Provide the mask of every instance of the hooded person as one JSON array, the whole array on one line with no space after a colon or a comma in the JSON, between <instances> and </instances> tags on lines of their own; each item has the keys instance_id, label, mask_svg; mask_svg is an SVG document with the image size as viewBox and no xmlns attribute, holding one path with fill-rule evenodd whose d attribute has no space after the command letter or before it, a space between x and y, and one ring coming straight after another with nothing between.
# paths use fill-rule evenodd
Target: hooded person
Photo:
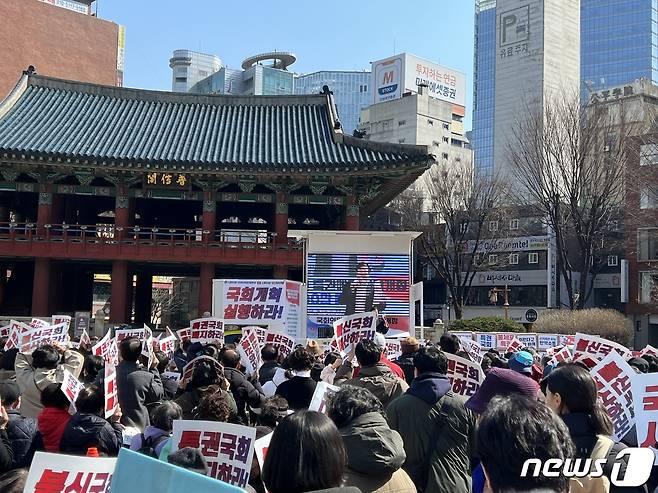
<instances>
[{"instance_id":1,"label":"hooded person","mask_svg":"<svg viewBox=\"0 0 658 493\"><path fill-rule=\"evenodd\" d=\"M410 387L405 394L391 402L386 411L390 427L401 434L407 458L403 467L413 481L418 491L426 493L469 493L471 489L471 475L469 446L471 437L475 428L475 417L465 406L463 397L454 394L450 381L446 375L448 367L448 360L444 353L435 347L422 347L414 357L415 377Z\"/></svg>"},{"instance_id":2,"label":"hooded person","mask_svg":"<svg viewBox=\"0 0 658 493\"><path fill-rule=\"evenodd\" d=\"M400 493L415 493L416 489L413 482L401 467L406 458L401 436L389 427L384 416L384 409L378 398L365 388L354 388L346 386L342 388L328 399L327 414L335 423L343 440L347 455L347 467L344 477L344 485L357 487L362 491L381 493L395 492Z\"/></svg>"}]
</instances>

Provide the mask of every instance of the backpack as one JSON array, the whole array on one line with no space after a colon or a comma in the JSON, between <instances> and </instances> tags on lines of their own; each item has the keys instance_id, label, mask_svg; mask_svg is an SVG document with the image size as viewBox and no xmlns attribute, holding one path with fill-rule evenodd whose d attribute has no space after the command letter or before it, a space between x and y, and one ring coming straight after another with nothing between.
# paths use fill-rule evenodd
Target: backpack
<instances>
[{"instance_id":1,"label":"backpack","mask_svg":"<svg viewBox=\"0 0 658 493\"><path fill-rule=\"evenodd\" d=\"M570 478L570 493L609 493L611 485L610 481L604 470L604 475L600 477L595 478L588 476L581 478ZM614 444L613 440L608 437L599 434L597 441L591 453L590 458L594 460L599 459L605 459L610 451Z\"/></svg>"},{"instance_id":2,"label":"backpack","mask_svg":"<svg viewBox=\"0 0 658 493\"><path fill-rule=\"evenodd\" d=\"M141 438L141 446L137 452L144 455L154 458L158 458L155 448L164 441L169 438L166 434L159 437L154 441L151 439L154 437L145 438L145 434L140 434Z\"/></svg>"}]
</instances>

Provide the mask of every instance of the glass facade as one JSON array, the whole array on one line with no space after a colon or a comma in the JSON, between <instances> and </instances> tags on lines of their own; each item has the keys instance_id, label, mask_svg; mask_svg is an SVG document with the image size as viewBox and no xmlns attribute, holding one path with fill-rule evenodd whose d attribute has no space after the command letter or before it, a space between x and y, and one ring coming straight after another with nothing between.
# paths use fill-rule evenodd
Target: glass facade
<instances>
[{"instance_id":1,"label":"glass facade","mask_svg":"<svg viewBox=\"0 0 658 493\"><path fill-rule=\"evenodd\" d=\"M333 93L338 113L344 132L350 135L358 126L361 109L369 106L372 102L372 96L370 91L371 71L323 71L299 76L295 82L295 94L317 94L321 92L323 86L327 85Z\"/></svg>"},{"instance_id":2,"label":"glass facade","mask_svg":"<svg viewBox=\"0 0 658 493\"><path fill-rule=\"evenodd\" d=\"M654 84L658 82L658 0L581 0L581 75L583 96L587 97L588 91L595 91L629 83L641 77L651 80Z\"/></svg>"},{"instance_id":3,"label":"glass facade","mask_svg":"<svg viewBox=\"0 0 658 493\"><path fill-rule=\"evenodd\" d=\"M471 144L474 151L474 167L478 176L489 176L493 175L494 159L494 99L496 52L496 16L495 1L489 0L481 0L476 2L475 26L474 87L473 127Z\"/></svg>"},{"instance_id":4,"label":"glass facade","mask_svg":"<svg viewBox=\"0 0 658 493\"><path fill-rule=\"evenodd\" d=\"M198 82L219 71L222 66L221 60L217 56L196 52L189 50L175 50L170 61L170 68L172 68L172 91L177 92L187 92Z\"/></svg>"},{"instance_id":5,"label":"glass facade","mask_svg":"<svg viewBox=\"0 0 658 493\"><path fill-rule=\"evenodd\" d=\"M289 95L293 94L294 82L294 75L292 72L266 67L262 67L262 85L260 95Z\"/></svg>"}]
</instances>

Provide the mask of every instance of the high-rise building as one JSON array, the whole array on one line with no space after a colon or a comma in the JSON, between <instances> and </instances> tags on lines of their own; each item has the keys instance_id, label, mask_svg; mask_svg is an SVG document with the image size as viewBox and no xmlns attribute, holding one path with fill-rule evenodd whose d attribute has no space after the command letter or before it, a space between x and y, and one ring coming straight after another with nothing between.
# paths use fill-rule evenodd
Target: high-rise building
<instances>
[{"instance_id":1,"label":"high-rise building","mask_svg":"<svg viewBox=\"0 0 658 493\"><path fill-rule=\"evenodd\" d=\"M222 65L221 59L214 55L201 53L189 50L182 49L174 51L169 65L172 69L172 91L177 92L187 92L198 82L217 72L221 69Z\"/></svg>"},{"instance_id":2,"label":"high-rise building","mask_svg":"<svg viewBox=\"0 0 658 493\"><path fill-rule=\"evenodd\" d=\"M475 39L474 62L472 139L471 144L474 150L475 170L481 176L492 176L494 167L494 100L496 51L496 0L476 0L475 21Z\"/></svg>"},{"instance_id":3,"label":"high-rise building","mask_svg":"<svg viewBox=\"0 0 658 493\"><path fill-rule=\"evenodd\" d=\"M361 110L372 103L372 95L370 91L371 77L371 71L321 71L298 75L295 81L295 94L320 94L324 85L328 86L333 93L338 113L344 132L350 134L358 127Z\"/></svg>"},{"instance_id":4,"label":"high-rise building","mask_svg":"<svg viewBox=\"0 0 658 493\"><path fill-rule=\"evenodd\" d=\"M643 78L658 84L658 55L656 46L658 45L658 0L581 0L581 78L583 83L581 90L584 97L591 92L631 83L636 79Z\"/></svg>"},{"instance_id":5,"label":"high-rise building","mask_svg":"<svg viewBox=\"0 0 658 493\"><path fill-rule=\"evenodd\" d=\"M658 43L658 1L614 0L580 0L580 90L583 103L587 102L590 94L600 90L631 83L639 78L644 78L658 85L658 58L655 54L655 47ZM494 128L500 127L493 114L496 64L500 58L496 27L500 20L496 13L502 9L496 6L496 0L476 0L475 27L474 93L473 120L473 146L476 171L481 174L492 174L494 169ZM570 21L564 16L565 23Z\"/></svg>"},{"instance_id":6,"label":"high-rise building","mask_svg":"<svg viewBox=\"0 0 658 493\"><path fill-rule=\"evenodd\" d=\"M478 2L476 12L475 110L474 121L476 170L480 173L497 174L511 179L510 185L515 187L508 157L508 146L520 112L545 108L549 100L559 94L578 91L580 87L580 4L571 0L529 0L520 6L518 0L497 0L495 7L491 2ZM491 94L493 94L493 108L491 108ZM491 27L492 17L496 28ZM493 139L493 150L490 146Z\"/></svg>"},{"instance_id":7,"label":"high-rise building","mask_svg":"<svg viewBox=\"0 0 658 493\"><path fill-rule=\"evenodd\" d=\"M294 91L294 73L288 71L287 67L293 64L296 60L295 54L286 52L273 52L256 55L245 59L242 64L242 70L224 67L192 85L185 91L202 94L266 95L291 95Z\"/></svg>"},{"instance_id":8,"label":"high-rise building","mask_svg":"<svg viewBox=\"0 0 658 493\"><path fill-rule=\"evenodd\" d=\"M40 74L66 79L109 85L122 85L123 75L124 47L125 32L123 26L90 15L93 0L2 0L0 4L0 18L2 25L0 32L0 45L4 47L0 54L0 99L4 98L13 88L21 73L31 65Z\"/></svg>"}]
</instances>

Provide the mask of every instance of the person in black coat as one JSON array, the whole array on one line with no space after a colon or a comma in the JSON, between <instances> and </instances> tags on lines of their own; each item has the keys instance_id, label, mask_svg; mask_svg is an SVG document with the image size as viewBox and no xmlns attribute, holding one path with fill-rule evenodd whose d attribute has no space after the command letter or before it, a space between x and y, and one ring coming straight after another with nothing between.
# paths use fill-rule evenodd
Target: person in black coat
<instances>
[{"instance_id":1,"label":"person in black coat","mask_svg":"<svg viewBox=\"0 0 658 493\"><path fill-rule=\"evenodd\" d=\"M7 426L9 422L9 418L4 406L0 406L0 473L8 471L12 469L13 456L13 452L7 433Z\"/></svg>"},{"instance_id":2,"label":"person in black coat","mask_svg":"<svg viewBox=\"0 0 658 493\"><path fill-rule=\"evenodd\" d=\"M121 417L120 408L108 421L103 418L105 400L103 390L97 386L93 385L81 390L75 402L77 410L67 425L62 436L60 444L60 452L65 454L80 455L86 455L88 448L95 446L102 455L113 457L117 456L122 446L122 425L118 422Z\"/></svg>"},{"instance_id":3,"label":"person in black coat","mask_svg":"<svg viewBox=\"0 0 658 493\"><path fill-rule=\"evenodd\" d=\"M288 357L288 364L295 375L293 378L282 383L277 387L276 394L288 400L289 408L296 411L304 409L308 409L317 384L310 376L315 359L307 349L303 348L298 348Z\"/></svg>"},{"instance_id":4,"label":"person in black coat","mask_svg":"<svg viewBox=\"0 0 658 493\"><path fill-rule=\"evenodd\" d=\"M261 358L263 362L259 370L259 383L262 385L273 379L277 369L280 368L279 361L279 349L272 344L265 344L261 350Z\"/></svg>"},{"instance_id":5,"label":"person in black coat","mask_svg":"<svg viewBox=\"0 0 658 493\"><path fill-rule=\"evenodd\" d=\"M4 382L0 384L0 398L8 416L9 421L7 425L7 434L13 453L12 468L17 468L28 467L31 460L29 452L32 443L37 433L37 420L33 418L23 418L18 410L20 406L20 389L16 383L8 382Z\"/></svg>"},{"instance_id":6,"label":"person in black coat","mask_svg":"<svg viewBox=\"0 0 658 493\"><path fill-rule=\"evenodd\" d=\"M235 350L231 349L227 349L222 352L220 361L224 368L224 376L230 384L229 389L233 395L237 408L237 414L236 421L240 424L248 424L247 405L255 408L259 408L265 396L259 383L257 378L257 374L248 379L245 374L238 369L240 362L240 354Z\"/></svg>"},{"instance_id":7,"label":"person in black coat","mask_svg":"<svg viewBox=\"0 0 658 493\"><path fill-rule=\"evenodd\" d=\"M149 419L148 406L160 402L164 397L164 390L161 378L157 368L144 369L138 362L142 349L142 343L137 338L128 338L121 341L119 348L122 360L116 368L117 376L117 387L119 403L123 411L122 423L126 426L134 426L142 431L150 424Z\"/></svg>"}]
</instances>

